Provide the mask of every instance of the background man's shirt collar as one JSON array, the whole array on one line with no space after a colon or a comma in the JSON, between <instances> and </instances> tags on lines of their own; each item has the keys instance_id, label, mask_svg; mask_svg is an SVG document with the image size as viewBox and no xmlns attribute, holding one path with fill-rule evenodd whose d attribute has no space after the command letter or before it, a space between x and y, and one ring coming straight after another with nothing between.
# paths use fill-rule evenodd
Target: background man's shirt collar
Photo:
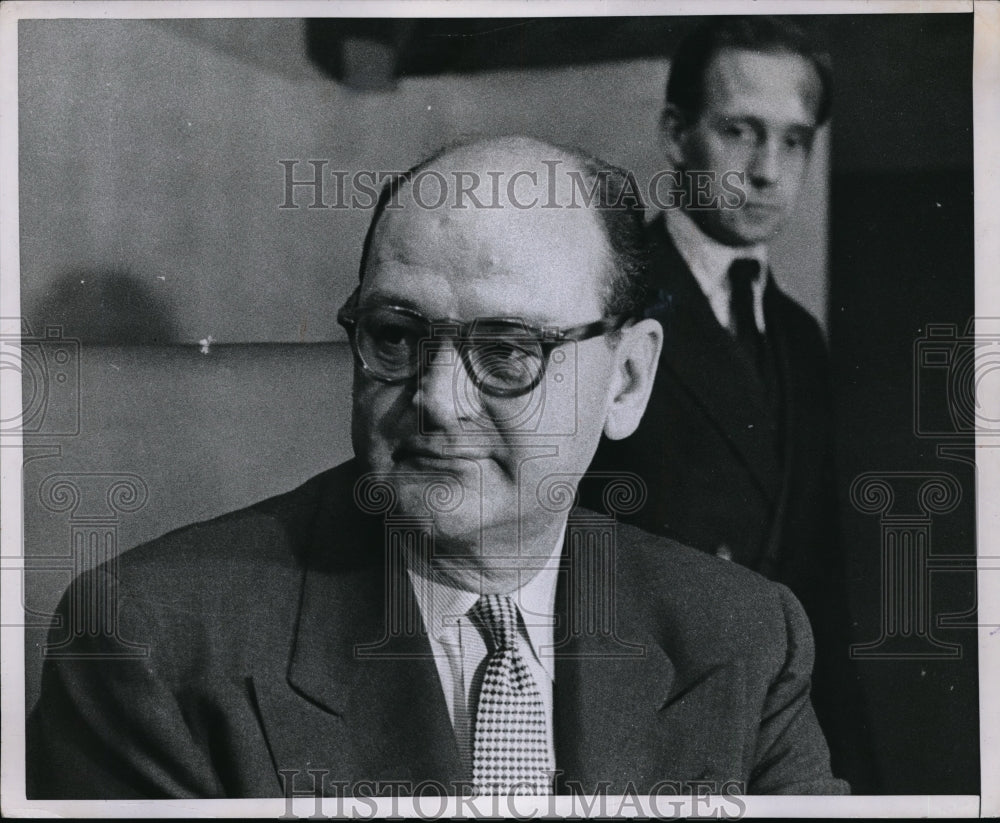
<instances>
[{"instance_id":1,"label":"background man's shirt collar","mask_svg":"<svg viewBox=\"0 0 1000 823\"><path fill-rule=\"evenodd\" d=\"M727 270L735 259L755 259L761 264L761 275L753 286L755 320L760 331L764 331L763 297L768 274L768 251L765 243L750 247L734 247L723 244L703 233L693 220L682 209L673 209L663 212L667 230L677 249L707 298L718 321L724 328L731 329L729 303L730 289Z\"/></svg>"}]
</instances>

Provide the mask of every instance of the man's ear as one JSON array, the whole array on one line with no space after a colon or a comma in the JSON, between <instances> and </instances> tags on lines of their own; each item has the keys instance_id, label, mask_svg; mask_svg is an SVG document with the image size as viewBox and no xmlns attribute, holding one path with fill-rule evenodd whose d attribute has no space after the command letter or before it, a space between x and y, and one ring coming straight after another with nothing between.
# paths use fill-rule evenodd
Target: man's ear
<instances>
[{"instance_id":1,"label":"man's ear","mask_svg":"<svg viewBox=\"0 0 1000 823\"><path fill-rule=\"evenodd\" d=\"M610 406L605 420L604 433L609 439L621 439L633 433L639 424L648 402L653 385L663 341L663 329L658 321L648 318L623 329L615 351L615 373L612 380Z\"/></svg>"},{"instance_id":2,"label":"man's ear","mask_svg":"<svg viewBox=\"0 0 1000 823\"><path fill-rule=\"evenodd\" d=\"M659 135L661 150L668 159L674 169L681 169L686 167L686 131L688 124L688 119L676 105L667 103L660 116Z\"/></svg>"}]
</instances>

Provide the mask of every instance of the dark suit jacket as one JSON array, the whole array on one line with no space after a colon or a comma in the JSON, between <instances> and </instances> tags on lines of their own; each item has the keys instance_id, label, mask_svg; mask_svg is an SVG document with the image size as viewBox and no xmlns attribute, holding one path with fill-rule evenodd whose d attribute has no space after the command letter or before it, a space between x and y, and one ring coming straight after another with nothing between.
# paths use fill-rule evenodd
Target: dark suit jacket
<instances>
[{"instance_id":1,"label":"dark suit jacket","mask_svg":"<svg viewBox=\"0 0 1000 823\"><path fill-rule=\"evenodd\" d=\"M850 781L872 779L859 688L848 660L849 631L845 564L837 540L837 496L833 468L832 402L826 346L815 320L769 278L764 297L765 322L778 388L769 394L727 330L719 324L691 271L671 241L662 216L650 224L651 272L656 291L652 314L664 324L665 338L653 392L638 431L623 441L602 440L591 470L596 475L581 487L586 504L599 508L602 485L597 475L630 472L640 476L648 495L645 506L623 518L653 533L675 538L698 549L732 559L788 586L802 603L815 631L818 657L814 702L834 753L835 769L852 769Z\"/></svg>"},{"instance_id":2,"label":"dark suit jacket","mask_svg":"<svg viewBox=\"0 0 1000 823\"><path fill-rule=\"evenodd\" d=\"M85 588L105 581L120 610L120 638L149 646L147 658L123 660L93 658L114 645L107 638L80 636L75 657L46 660L41 697L28 726L29 797L120 798L282 796L281 770L326 769L330 793L337 781L435 780L448 789L466 779L424 630L387 632L387 623L399 626L398 593L412 594L406 574L386 561L384 519L358 512L351 498L357 469L350 462L323 474L292 492L221 518L180 530L122 555L116 567L101 567L83 576ZM620 525L609 590L616 593L613 631L586 634L573 630L587 574L562 573L557 587L558 651L554 688L556 758L559 790L594 792L602 780L617 794L631 783L641 794L661 780L744 780L750 793L841 793L847 787L830 776L827 750L808 699L812 641L801 607L787 590L739 567ZM606 519L578 509L572 516L565 544L581 547L581 531L613 525Z\"/></svg>"}]
</instances>

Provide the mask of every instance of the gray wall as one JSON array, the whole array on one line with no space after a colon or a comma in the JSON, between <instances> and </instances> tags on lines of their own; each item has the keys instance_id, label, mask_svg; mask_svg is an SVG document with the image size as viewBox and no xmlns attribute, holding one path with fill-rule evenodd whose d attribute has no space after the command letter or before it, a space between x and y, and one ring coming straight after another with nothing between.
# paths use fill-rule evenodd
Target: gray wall
<instances>
[{"instance_id":1,"label":"gray wall","mask_svg":"<svg viewBox=\"0 0 1000 823\"><path fill-rule=\"evenodd\" d=\"M311 193L299 189L300 210L278 210L284 195L281 159L329 159L329 168L403 170L445 141L464 134L527 133L581 146L634 171L643 182L662 167L655 129L668 64L663 59L403 78L392 92L355 92L329 78L307 58L304 20L88 21L22 21L19 29L22 313L34 327L62 324L67 335L98 342L194 342L209 335L221 342L310 342L342 339L334 313L352 287L369 210L307 210ZM825 133L817 146L809 192L795 221L775 247L777 278L824 322L826 317L828 143ZM301 163L296 174L306 176L311 170Z\"/></svg>"},{"instance_id":2,"label":"gray wall","mask_svg":"<svg viewBox=\"0 0 1000 823\"><path fill-rule=\"evenodd\" d=\"M24 545L27 558L48 558L24 576L24 603L31 616L26 634L25 683L28 707L37 699L48 625L59 598L71 581L72 573L104 559L103 552L73 552L73 533L114 534L112 543L101 542L111 555L190 523L216 516L288 490L352 456L349 425L352 358L348 344L212 346L207 356L196 347L129 345L83 345L73 364L79 367L78 434L68 437L24 436ZM109 489L120 481L136 489L136 504L115 506ZM66 420L67 393L52 395Z\"/></svg>"}]
</instances>

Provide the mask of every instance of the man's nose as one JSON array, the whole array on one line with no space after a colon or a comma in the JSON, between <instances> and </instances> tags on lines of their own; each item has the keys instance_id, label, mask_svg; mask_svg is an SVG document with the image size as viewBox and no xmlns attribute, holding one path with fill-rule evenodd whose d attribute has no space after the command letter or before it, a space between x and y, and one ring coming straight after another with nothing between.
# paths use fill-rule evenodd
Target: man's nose
<instances>
[{"instance_id":1,"label":"man's nose","mask_svg":"<svg viewBox=\"0 0 1000 823\"><path fill-rule=\"evenodd\" d=\"M449 428L451 424L456 423L461 413L456 395L463 387L464 375L459 372L463 369L457 349L453 345L442 343L424 352L417 380L417 389L413 401L421 406L423 420L436 428Z\"/></svg>"},{"instance_id":2,"label":"man's nose","mask_svg":"<svg viewBox=\"0 0 1000 823\"><path fill-rule=\"evenodd\" d=\"M781 162L779 141L771 137L767 137L759 143L755 150L749 170L752 182L758 186L769 186L778 182Z\"/></svg>"}]
</instances>

